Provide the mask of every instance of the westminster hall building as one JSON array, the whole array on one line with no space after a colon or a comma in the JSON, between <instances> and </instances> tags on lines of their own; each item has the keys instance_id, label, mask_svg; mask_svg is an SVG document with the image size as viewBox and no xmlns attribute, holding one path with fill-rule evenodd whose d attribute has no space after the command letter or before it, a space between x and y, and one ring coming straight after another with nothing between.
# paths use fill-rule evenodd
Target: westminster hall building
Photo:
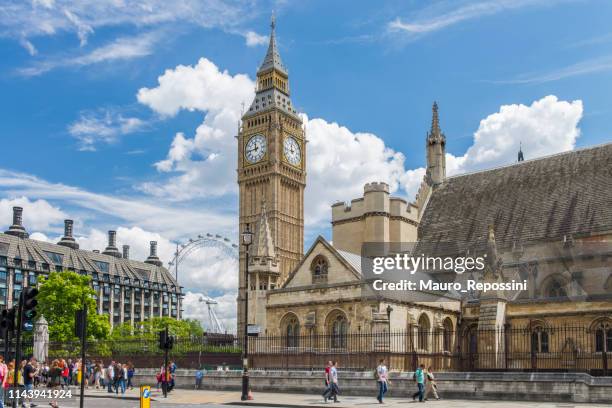
<instances>
[{"instance_id":1,"label":"westminster hall building","mask_svg":"<svg viewBox=\"0 0 612 408\"><path fill-rule=\"evenodd\" d=\"M52 272L71 271L91 277L91 284L96 293L97 313L108 316L111 327L123 323L135 324L153 317L162 317L181 318L182 289L157 256L157 244L154 240L150 242L150 254L145 261L130 260L129 246L123 244L121 252L117 246L116 231L108 231L108 246L101 252L97 250L90 251L81 249L73 235L73 220L65 220L64 236L56 244L30 239L26 228L27 216L21 207L13 207L13 223L4 233L0 233L0 308L10 307L16 303L23 288L37 285L42 277L46 277Z\"/></svg>"},{"instance_id":2,"label":"westminster hall building","mask_svg":"<svg viewBox=\"0 0 612 408\"><path fill-rule=\"evenodd\" d=\"M392 368L413 367L417 359L440 369L457 369L456 355L463 356L461 362L488 368L544 368L570 370L612 367L612 143L526 160L522 150L510 165L447 177L446 172L446 137L441 129L438 105L433 104L431 124L424 141L427 169L414 203L391 195L387 183L374 181L365 185L362 196L331 205L331 242L320 235L304 253L304 193L306 186L307 157L305 153L306 133L290 99L289 75L277 48L273 21L268 50L258 71L255 99L243 117L238 138L238 180L240 195L239 231L249 228L256 233L247 257L241 246L238 306L238 329L241 334L247 322L259 336L250 342L254 367L308 366L325 362L298 359L309 352L338 351L345 362L354 354L387 350ZM401 296L374 290L364 267L363 245L412 243L417 252L454 257L483 253L487 259L485 270L462 274L434 271L428 276L437 282L474 280L482 283L524 282L522 290L506 290L408 294ZM374 346L361 335L387 332ZM412 363L405 360L407 352L414 356ZM293 349L296 360L286 359ZM283 359L273 359L283 349Z\"/></svg>"}]
</instances>

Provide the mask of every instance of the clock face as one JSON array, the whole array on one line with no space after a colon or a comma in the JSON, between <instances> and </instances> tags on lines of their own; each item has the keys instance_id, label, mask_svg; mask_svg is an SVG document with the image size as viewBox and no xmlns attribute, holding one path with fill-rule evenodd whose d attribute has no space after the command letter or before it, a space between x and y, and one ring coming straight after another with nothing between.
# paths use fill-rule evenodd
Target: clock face
<instances>
[{"instance_id":1,"label":"clock face","mask_svg":"<svg viewBox=\"0 0 612 408\"><path fill-rule=\"evenodd\" d=\"M293 137L287 136L284 140L283 146L284 148L284 154L288 162L293 165L298 165L301 160L301 150L299 144Z\"/></svg>"},{"instance_id":2,"label":"clock face","mask_svg":"<svg viewBox=\"0 0 612 408\"><path fill-rule=\"evenodd\" d=\"M259 161L263 158L265 154L267 149L267 145L266 138L262 135L256 135L251 137L247 143L245 149L245 157L249 163L255 163Z\"/></svg>"}]
</instances>

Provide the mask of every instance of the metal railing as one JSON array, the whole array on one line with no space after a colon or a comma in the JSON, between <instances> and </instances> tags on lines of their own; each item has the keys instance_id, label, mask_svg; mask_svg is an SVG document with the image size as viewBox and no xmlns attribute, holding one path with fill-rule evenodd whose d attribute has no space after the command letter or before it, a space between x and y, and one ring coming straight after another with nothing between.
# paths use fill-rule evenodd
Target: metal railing
<instances>
[{"instance_id":1,"label":"metal railing","mask_svg":"<svg viewBox=\"0 0 612 408\"><path fill-rule=\"evenodd\" d=\"M295 336L262 336L249 339L249 354L252 367L256 369L322 369L329 360L338 361L340 368L356 370L372 370L381 358L385 358L391 370L414 370L420 363L439 371L533 371L586 372L595 375L608 375L612 366L612 328L564 327L526 328L475 329L462 331L424 330L417 329L395 332L328 334L310 334Z\"/></svg>"}]
</instances>

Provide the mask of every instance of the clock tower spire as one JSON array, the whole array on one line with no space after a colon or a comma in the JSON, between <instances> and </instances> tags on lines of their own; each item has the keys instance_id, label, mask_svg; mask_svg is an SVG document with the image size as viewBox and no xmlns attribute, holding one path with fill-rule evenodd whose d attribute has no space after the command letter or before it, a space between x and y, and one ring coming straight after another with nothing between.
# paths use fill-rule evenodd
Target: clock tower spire
<instances>
[{"instance_id":1,"label":"clock tower spire","mask_svg":"<svg viewBox=\"0 0 612 408\"><path fill-rule=\"evenodd\" d=\"M245 291L249 290L249 310L253 310L251 302L265 297L265 292L279 287L302 258L304 243L303 233L304 223L304 193L306 178L305 136L302 121L290 98L289 73L280 56L276 36L276 19L272 16L268 49L256 75L256 90L254 99L242 118L238 136L238 166L237 171L239 190L239 233L245 230L247 224L256 225L260 220L264 211L278 263L278 273L270 275L265 282L255 278L250 266L247 286L244 248L240 247L238 311L238 332L242 333L244 329ZM249 324L259 325L263 333L265 329L265 319L261 319L258 314L249 313ZM262 201L266 203L265 210L261 205Z\"/></svg>"}]
</instances>

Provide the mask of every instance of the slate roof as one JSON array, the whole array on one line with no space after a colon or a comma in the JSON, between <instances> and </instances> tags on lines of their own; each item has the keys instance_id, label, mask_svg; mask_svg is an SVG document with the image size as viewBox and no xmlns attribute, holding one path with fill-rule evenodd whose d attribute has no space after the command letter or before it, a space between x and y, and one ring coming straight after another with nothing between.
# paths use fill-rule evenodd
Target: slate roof
<instances>
[{"instance_id":1,"label":"slate roof","mask_svg":"<svg viewBox=\"0 0 612 408\"><path fill-rule=\"evenodd\" d=\"M8 267L20 267L19 260L24 269L34 270L45 273L55 270L55 265L60 265L65 269L71 269L77 272L84 270L90 275L95 272L99 274L101 281L104 274L110 274L110 282L114 281L114 276L119 276L123 285L125 277L130 278L130 284L134 285L134 278L142 282L146 280L152 283L166 284L169 291L180 292L180 287L165 267L138 261L97 253L90 251L69 248L64 246L31 239L26 239L6 234L0 233L0 256L7 256ZM108 272L102 269L103 265L108 265ZM47 264L50 268L46 271L42 264ZM33 266L27 266L33 261Z\"/></svg>"},{"instance_id":2,"label":"slate roof","mask_svg":"<svg viewBox=\"0 0 612 408\"><path fill-rule=\"evenodd\" d=\"M419 245L423 248L430 246L446 247L446 254L451 246L455 253L465 253L466 248L481 249L486 245L488 225L494 224L497 247L503 250L511 249L514 242L521 243L563 239L564 235L576 237L607 232L612 232L612 142L599 146L562 153L547 157L521 162L508 166L448 178L434 190L426 207L419 228Z\"/></svg>"}]
</instances>

